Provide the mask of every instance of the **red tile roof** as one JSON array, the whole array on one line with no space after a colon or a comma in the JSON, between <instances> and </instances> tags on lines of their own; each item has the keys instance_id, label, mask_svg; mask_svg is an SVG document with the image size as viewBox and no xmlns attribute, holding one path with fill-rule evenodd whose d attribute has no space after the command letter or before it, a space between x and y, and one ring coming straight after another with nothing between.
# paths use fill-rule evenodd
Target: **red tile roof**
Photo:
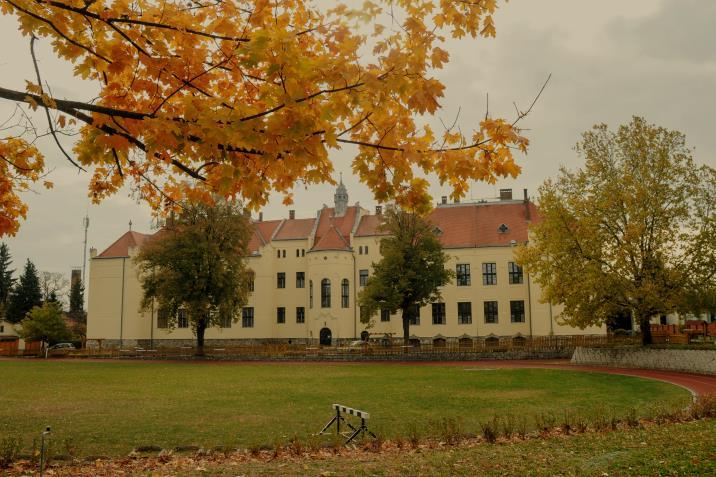
<instances>
[{"instance_id":1,"label":"red tile roof","mask_svg":"<svg viewBox=\"0 0 716 477\"><path fill-rule=\"evenodd\" d=\"M146 240L153 235L145 234L132 231L129 231L124 234L99 255L96 257L103 258L108 258L129 257L129 248L134 248L139 246Z\"/></svg>"},{"instance_id":2,"label":"red tile roof","mask_svg":"<svg viewBox=\"0 0 716 477\"><path fill-rule=\"evenodd\" d=\"M316 219L312 218L308 219L293 219L285 220L279 229L274 239L277 240L305 239L309 237L314 225Z\"/></svg>"},{"instance_id":3,"label":"red tile roof","mask_svg":"<svg viewBox=\"0 0 716 477\"><path fill-rule=\"evenodd\" d=\"M482 204L466 204L435 208L429 216L429 220L439 228L441 241L446 248L466 248L486 246L499 246L510 245L512 240L519 242L527 242L527 229L529 224L526 213L526 205L522 202L511 201L507 202L494 202ZM383 235L378 229L380 222L377 216L363 216L355 236L368 236ZM534 204L529 203L530 221L539 220L538 210ZM503 234L499 229L503 223L507 228Z\"/></svg>"},{"instance_id":4,"label":"red tile roof","mask_svg":"<svg viewBox=\"0 0 716 477\"><path fill-rule=\"evenodd\" d=\"M273 220L269 221L254 222L254 231L248 245L249 252L258 252L260 248L270 242L273 234L277 227L281 224L282 220Z\"/></svg>"},{"instance_id":5,"label":"red tile roof","mask_svg":"<svg viewBox=\"0 0 716 477\"><path fill-rule=\"evenodd\" d=\"M321 211L318 219L319 223L316 229L314 244L314 250L324 250L329 249L333 250L342 249L348 249L350 246L350 234L355 224L358 213L359 207L355 206L348 206L345 215L341 217L334 217L335 209L333 208L324 207Z\"/></svg>"},{"instance_id":6,"label":"red tile roof","mask_svg":"<svg viewBox=\"0 0 716 477\"><path fill-rule=\"evenodd\" d=\"M519 242L527 241L528 218L527 211L529 206L529 220L536 221L540 219L536 206L531 203L527 206L521 201L497 202L464 204L436 207L429 216L429 220L439 228L441 241L446 248L467 248L487 246L509 246L512 240ZM278 240L303 239L309 237L317 220L313 250L350 250L350 236L358 216L359 206L349 206L344 217L334 217L334 208L323 207L317 219L276 220L253 222L254 230L249 243L249 251L254 254L273 239ZM128 257L130 248L141 246L152 235L129 231L97 256L101 258ZM381 215L362 215L354 236L374 236L385 235L379 229ZM499 230L503 223L507 228L503 233Z\"/></svg>"}]
</instances>

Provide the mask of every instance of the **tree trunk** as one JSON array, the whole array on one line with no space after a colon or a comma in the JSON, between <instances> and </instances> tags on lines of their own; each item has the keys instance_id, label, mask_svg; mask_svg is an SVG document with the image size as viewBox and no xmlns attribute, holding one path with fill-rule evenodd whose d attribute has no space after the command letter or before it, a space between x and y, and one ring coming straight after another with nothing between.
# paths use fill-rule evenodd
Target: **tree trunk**
<instances>
[{"instance_id":1,"label":"tree trunk","mask_svg":"<svg viewBox=\"0 0 716 477\"><path fill-rule=\"evenodd\" d=\"M196 356L204 356L204 337L207 325L206 319L204 318L197 321L196 334L197 339Z\"/></svg>"},{"instance_id":2,"label":"tree trunk","mask_svg":"<svg viewBox=\"0 0 716 477\"><path fill-rule=\"evenodd\" d=\"M642 338L642 344L643 346L652 344L653 343L650 325L650 317L647 313L647 315L638 315L638 319L640 327Z\"/></svg>"},{"instance_id":3,"label":"tree trunk","mask_svg":"<svg viewBox=\"0 0 716 477\"><path fill-rule=\"evenodd\" d=\"M410 307L402 308L402 317L403 333L403 337L404 345L407 346L409 345L409 332L410 320L413 318L410 315Z\"/></svg>"}]
</instances>

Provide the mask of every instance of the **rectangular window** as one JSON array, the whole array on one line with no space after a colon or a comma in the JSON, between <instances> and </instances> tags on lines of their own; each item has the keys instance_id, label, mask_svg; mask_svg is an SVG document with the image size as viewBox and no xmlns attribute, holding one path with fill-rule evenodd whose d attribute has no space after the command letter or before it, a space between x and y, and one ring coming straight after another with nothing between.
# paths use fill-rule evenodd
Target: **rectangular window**
<instances>
[{"instance_id":1,"label":"rectangular window","mask_svg":"<svg viewBox=\"0 0 716 477\"><path fill-rule=\"evenodd\" d=\"M286 283L285 276L285 272L278 272L277 275L277 288L283 289L284 288Z\"/></svg>"},{"instance_id":2,"label":"rectangular window","mask_svg":"<svg viewBox=\"0 0 716 477\"><path fill-rule=\"evenodd\" d=\"M284 324L285 322L285 314L286 310L285 307L277 307L277 315L276 313L277 319L277 323L280 324Z\"/></svg>"},{"instance_id":3,"label":"rectangular window","mask_svg":"<svg viewBox=\"0 0 716 477\"><path fill-rule=\"evenodd\" d=\"M277 250L277 258L281 258L281 250Z\"/></svg>"},{"instance_id":4,"label":"rectangular window","mask_svg":"<svg viewBox=\"0 0 716 477\"><path fill-rule=\"evenodd\" d=\"M254 307L243 307L242 310L242 328L254 328Z\"/></svg>"},{"instance_id":5,"label":"rectangular window","mask_svg":"<svg viewBox=\"0 0 716 477\"><path fill-rule=\"evenodd\" d=\"M485 323L492 323L490 324L498 323L498 301L484 301L484 319Z\"/></svg>"},{"instance_id":6,"label":"rectangular window","mask_svg":"<svg viewBox=\"0 0 716 477\"><path fill-rule=\"evenodd\" d=\"M231 328L232 324L232 317L229 315L224 315L226 316L221 316L219 320L219 324L220 328Z\"/></svg>"},{"instance_id":7,"label":"rectangular window","mask_svg":"<svg viewBox=\"0 0 716 477\"><path fill-rule=\"evenodd\" d=\"M470 264L456 264L456 282L457 286L470 286L471 282L470 273Z\"/></svg>"},{"instance_id":8,"label":"rectangular window","mask_svg":"<svg viewBox=\"0 0 716 477\"><path fill-rule=\"evenodd\" d=\"M458 314L458 324L472 324L472 317L471 302L457 302Z\"/></svg>"},{"instance_id":9,"label":"rectangular window","mask_svg":"<svg viewBox=\"0 0 716 477\"><path fill-rule=\"evenodd\" d=\"M496 285L497 283L496 263L483 263L482 265L483 281L483 285Z\"/></svg>"},{"instance_id":10,"label":"rectangular window","mask_svg":"<svg viewBox=\"0 0 716 477\"><path fill-rule=\"evenodd\" d=\"M368 253L368 246L364 246L363 251L363 253L367 255Z\"/></svg>"},{"instance_id":11,"label":"rectangular window","mask_svg":"<svg viewBox=\"0 0 716 477\"><path fill-rule=\"evenodd\" d=\"M420 325L420 306L416 304L411 306L412 310L411 311L410 325Z\"/></svg>"},{"instance_id":12,"label":"rectangular window","mask_svg":"<svg viewBox=\"0 0 716 477\"><path fill-rule=\"evenodd\" d=\"M359 314L362 321L365 322L369 319L369 315L368 310L366 307L360 306L359 309Z\"/></svg>"},{"instance_id":13,"label":"rectangular window","mask_svg":"<svg viewBox=\"0 0 716 477\"><path fill-rule=\"evenodd\" d=\"M522 267L517 264L513 262L508 262L508 270L509 284L523 284L523 271Z\"/></svg>"},{"instance_id":14,"label":"rectangular window","mask_svg":"<svg viewBox=\"0 0 716 477\"><path fill-rule=\"evenodd\" d=\"M299 257L300 255L300 250L298 249L296 249L296 257Z\"/></svg>"},{"instance_id":15,"label":"rectangular window","mask_svg":"<svg viewBox=\"0 0 716 477\"><path fill-rule=\"evenodd\" d=\"M248 286L249 293L250 292L254 292L255 290L255 274L253 273L251 273L249 277Z\"/></svg>"},{"instance_id":16,"label":"rectangular window","mask_svg":"<svg viewBox=\"0 0 716 477\"><path fill-rule=\"evenodd\" d=\"M380 316L380 321L383 322L389 322L390 320L390 311L387 309L381 309Z\"/></svg>"},{"instance_id":17,"label":"rectangular window","mask_svg":"<svg viewBox=\"0 0 716 477\"><path fill-rule=\"evenodd\" d=\"M344 308L349 308L349 283L348 279L343 279L341 285L341 307Z\"/></svg>"},{"instance_id":18,"label":"rectangular window","mask_svg":"<svg viewBox=\"0 0 716 477\"><path fill-rule=\"evenodd\" d=\"M368 270L360 270L359 273L359 285L363 287L367 285L368 277Z\"/></svg>"},{"instance_id":19,"label":"rectangular window","mask_svg":"<svg viewBox=\"0 0 716 477\"><path fill-rule=\"evenodd\" d=\"M168 323L169 313L165 310L160 309L157 314L157 328L164 329L168 328Z\"/></svg>"},{"instance_id":20,"label":"rectangular window","mask_svg":"<svg viewBox=\"0 0 716 477\"><path fill-rule=\"evenodd\" d=\"M432 303L432 321L434 325L446 324L446 320L445 303Z\"/></svg>"},{"instance_id":21,"label":"rectangular window","mask_svg":"<svg viewBox=\"0 0 716 477\"><path fill-rule=\"evenodd\" d=\"M188 328L189 326L188 316L186 310L182 309L180 309L177 313L177 324L178 328Z\"/></svg>"},{"instance_id":22,"label":"rectangular window","mask_svg":"<svg viewBox=\"0 0 716 477\"><path fill-rule=\"evenodd\" d=\"M301 324L305 323L305 308L303 307L296 307L296 323Z\"/></svg>"},{"instance_id":23,"label":"rectangular window","mask_svg":"<svg viewBox=\"0 0 716 477\"><path fill-rule=\"evenodd\" d=\"M296 272L296 288L305 288L305 272Z\"/></svg>"},{"instance_id":24,"label":"rectangular window","mask_svg":"<svg viewBox=\"0 0 716 477\"><path fill-rule=\"evenodd\" d=\"M512 323L521 323L525 322L525 309L523 300L517 300L513 301L510 301L510 314Z\"/></svg>"}]
</instances>

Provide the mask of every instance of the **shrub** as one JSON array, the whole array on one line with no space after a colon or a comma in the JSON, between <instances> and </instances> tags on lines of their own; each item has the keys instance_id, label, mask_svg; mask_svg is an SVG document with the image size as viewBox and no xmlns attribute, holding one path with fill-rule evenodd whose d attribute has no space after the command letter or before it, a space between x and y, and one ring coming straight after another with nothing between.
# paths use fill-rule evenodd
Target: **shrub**
<instances>
[{"instance_id":1,"label":"shrub","mask_svg":"<svg viewBox=\"0 0 716 477\"><path fill-rule=\"evenodd\" d=\"M490 420L480 423L482 435L486 442L491 443L496 442L498 436L499 430L499 419L495 416Z\"/></svg>"},{"instance_id":2,"label":"shrub","mask_svg":"<svg viewBox=\"0 0 716 477\"><path fill-rule=\"evenodd\" d=\"M458 419L449 417L445 417L435 421L431 421L431 426L434 430L436 435L444 442L448 444L456 444L462 439L463 435L461 422Z\"/></svg>"},{"instance_id":3,"label":"shrub","mask_svg":"<svg viewBox=\"0 0 716 477\"><path fill-rule=\"evenodd\" d=\"M12 437L7 437L0 440L0 469L8 466L15 461L20 451L20 439Z\"/></svg>"},{"instance_id":4,"label":"shrub","mask_svg":"<svg viewBox=\"0 0 716 477\"><path fill-rule=\"evenodd\" d=\"M537 429L542 432L548 432L552 430L555 426L556 420L555 416L550 412L543 412L535 415L535 421Z\"/></svg>"},{"instance_id":5,"label":"shrub","mask_svg":"<svg viewBox=\"0 0 716 477\"><path fill-rule=\"evenodd\" d=\"M697 397L693 404L689 407L689 415L694 419L700 419L710 417L716 417L716 394L706 394Z\"/></svg>"}]
</instances>

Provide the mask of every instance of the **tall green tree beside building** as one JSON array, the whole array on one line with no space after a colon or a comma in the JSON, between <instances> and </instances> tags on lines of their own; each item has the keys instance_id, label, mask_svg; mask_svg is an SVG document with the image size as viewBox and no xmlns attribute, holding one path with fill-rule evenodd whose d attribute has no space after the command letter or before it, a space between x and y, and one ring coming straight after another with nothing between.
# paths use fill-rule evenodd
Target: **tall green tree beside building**
<instances>
[{"instance_id":1,"label":"tall green tree beside building","mask_svg":"<svg viewBox=\"0 0 716 477\"><path fill-rule=\"evenodd\" d=\"M381 240L380 247L382 257L379 262L373 264L373 273L359 297L359 303L362 308L361 321L367 323L378 310L386 309L393 313L400 310L402 313L403 337L405 345L409 343L409 328L419 308L440 299L439 287L446 285L455 274L445 268L448 258L444 252L435 226L418 214L407 212L391 206L386 210L381 228L388 235Z\"/></svg>"},{"instance_id":2,"label":"tall green tree beside building","mask_svg":"<svg viewBox=\"0 0 716 477\"><path fill-rule=\"evenodd\" d=\"M608 323L612 315L626 309L640 326L644 345L651 342L650 318L677 310L691 290L708 290L716 288L716 169L695 164L682 133L647 123L643 118L636 117L612 132L602 123L584 133L575 150L586 160L583 168L572 171L563 168L557 178L548 181L540 188L538 201L542 220L531 225L531 242L518 250L518 258L542 288L546 300L564 305L563 320L571 326L583 327Z\"/></svg>"},{"instance_id":3,"label":"tall green tree beside building","mask_svg":"<svg viewBox=\"0 0 716 477\"><path fill-rule=\"evenodd\" d=\"M0 318L1 320L4 316L10 294L15 281L15 280L12 276L15 270L10 268L12 261L8 246L4 242L0 246Z\"/></svg>"},{"instance_id":4,"label":"tall green tree beside building","mask_svg":"<svg viewBox=\"0 0 716 477\"><path fill-rule=\"evenodd\" d=\"M14 287L10 295L6 312L6 319L12 323L18 323L23 320L28 312L33 308L42 304L42 296L38 273L34 264L28 258L23 273Z\"/></svg>"},{"instance_id":5,"label":"tall green tree beside building","mask_svg":"<svg viewBox=\"0 0 716 477\"><path fill-rule=\"evenodd\" d=\"M176 221L170 224L156 237L144 244L135 258L143 291L142 306L145 311L156 310L167 320L167 326L172 328L177 326L179 311L186 316L196 336L197 342L197 354L203 354L205 332L207 328L235 321L239 310L247 303L251 273L246 266L247 247L250 237L248 220L240 208L231 202L219 201L216 205L196 204L185 204Z\"/></svg>"}]
</instances>

